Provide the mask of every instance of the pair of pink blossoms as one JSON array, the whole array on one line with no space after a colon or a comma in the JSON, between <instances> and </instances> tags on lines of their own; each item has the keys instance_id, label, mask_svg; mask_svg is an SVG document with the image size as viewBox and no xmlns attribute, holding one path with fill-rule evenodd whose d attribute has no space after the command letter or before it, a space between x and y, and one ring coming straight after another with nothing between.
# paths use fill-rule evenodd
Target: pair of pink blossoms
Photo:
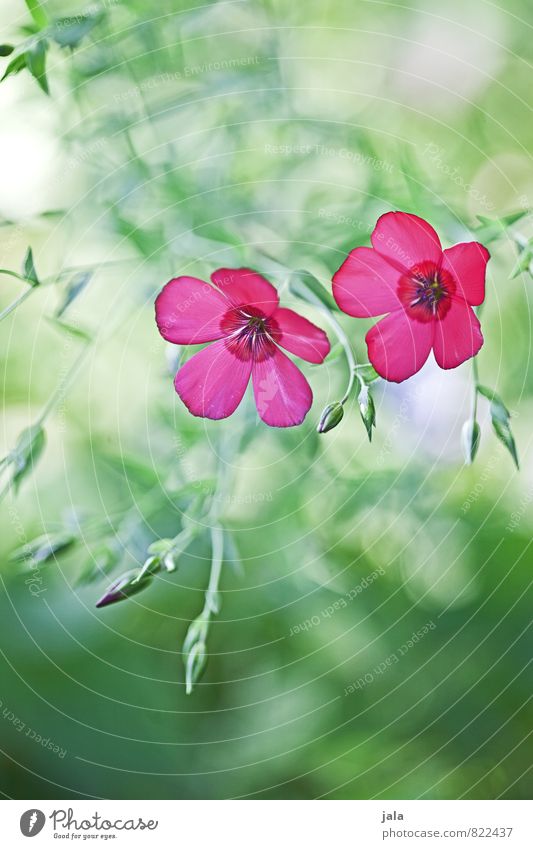
<instances>
[{"instance_id":1,"label":"pair of pink blossoms","mask_svg":"<svg viewBox=\"0 0 533 849\"><path fill-rule=\"evenodd\" d=\"M251 376L258 414L267 425L278 427L299 426L311 407L313 396L306 378L281 348L309 362L321 364L331 349L325 332L291 309L280 307L277 291L263 276L249 269L219 269L211 275L212 285L192 277L178 277L168 282L156 299L156 322L163 338L180 346L213 342L190 358L179 370L175 378L175 390L193 415L221 420L234 412L243 397ZM371 236L372 248L360 247L353 250L333 277L333 295L340 309L349 315L364 318L388 314L366 333L369 360L381 378L400 383L421 369L432 350L440 368L451 369L477 354L483 343L480 325L472 307L483 303L488 251L478 242L461 243L443 251L437 232L425 221L412 213L394 212L381 215Z\"/></svg>"}]
</instances>

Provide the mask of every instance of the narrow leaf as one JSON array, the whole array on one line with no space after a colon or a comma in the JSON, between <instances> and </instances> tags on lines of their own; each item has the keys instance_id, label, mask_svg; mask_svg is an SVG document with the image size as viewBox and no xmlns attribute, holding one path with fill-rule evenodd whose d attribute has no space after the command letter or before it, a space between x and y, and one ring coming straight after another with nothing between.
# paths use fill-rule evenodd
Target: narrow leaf
<instances>
[{"instance_id":1,"label":"narrow leaf","mask_svg":"<svg viewBox=\"0 0 533 849\"><path fill-rule=\"evenodd\" d=\"M87 330L60 320L51 317L47 317L50 323L62 331L81 339L87 343L91 342L93 337Z\"/></svg>"},{"instance_id":2,"label":"narrow leaf","mask_svg":"<svg viewBox=\"0 0 533 849\"><path fill-rule=\"evenodd\" d=\"M517 469L519 469L519 461L515 441L511 429L510 424L502 422L499 418L492 416L492 423L495 434L507 449L511 455Z\"/></svg>"},{"instance_id":3,"label":"narrow leaf","mask_svg":"<svg viewBox=\"0 0 533 849\"><path fill-rule=\"evenodd\" d=\"M39 0L26 0L26 5L33 19L39 30L44 29L48 23L48 17Z\"/></svg>"},{"instance_id":4,"label":"narrow leaf","mask_svg":"<svg viewBox=\"0 0 533 849\"><path fill-rule=\"evenodd\" d=\"M355 367L355 371L358 378L364 382L365 384L369 384L381 378L380 376L376 371L373 366L369 363L365 363Z\"/></svg>"},{"instance_id":5,"label":"narrow leaf","mask_svg":"<svg viewBox=\"0 0 533 849\"><path fill-rule=\"evenodd\" d=\"M26 53L26 60L29 71L36 80L43 91L49 95L49 89L46 74L46 64L47 42L42 38L30 49Z\"/></svg>"},{"instance_id":6,"label":"narrow leaf","mask_svg":"<svg viewBox=\"0 0 533 849\"><path fill-rule=\"evenodd\" d=\"M291 275L289 282L289 291L294 295L310 303L314 303L314 299L318 299L322 304L328 307L332 311L338 311L338 307L332 296L324 286L309 272L305 270L298 270Z\"/></svg>"},{"instance_id":7,"label":"narrow leaf","mask_svg":"<svg viewBox=\"0 0 533 849\"><path fill-rule=\"evenodd\" d=\"M5 57L11 54L14 50L15 49L13 45L5 44L1 44L0 47L0 55L1 57Z\"/></svg>"},{"instance_id":8,"label":"narrow leaf","mask_svg":"<svg viewBox=\"0 0 533 849\"><path fill-rule=\"evenodd\" d=\"M59 319L71 304L81 293L86 287L92 278L93 272L91 271L84 271L76 274L68 281L62 300L55 313L56 317Z\"/></svg>"},{"instance_id":9,"label":"narrow leaf","mask_svg":"<svg viewBox=\"0 0 533 849\"><path fill-rule=\"evenodd\" d=\"M9 456L10 461L13 465L14 469L12 480L13 488L17 491L22 481L28 473L32 470L40 456L44 448L46 439L44 429L39 425L34 425L21 432L15 447Z\"/></svg>"},{"instance_id":10,"label":"narrow leaf","mask_svg":"<svg viewBox=\"0 0 533 849\"><path fill-rule=\"evenodd\" d=\"M45 534L14 550L8 559L13 562L30 561L34 564L46 562L56 555L64 551L72 546L76 538L73 534L64 532L55 534Z\"/></svg>"},{"instance_id":11,"label":"narrow leaf","mask_svg":"<svg viewBox=\"0 0 533 849\"><path fill-rule=\"evenodd\" d=\"M16 56L11 60L6 69L1 79L3 81L9 76L14 75L21 71L21 70L27 66L27 60L26 53L21 53Z\"/></svg>"},{"instance_id":12,"label":"narrow leaf","mask_svg":"<svg viewBox=\"0 0 533 849\"><path fill-rule=\"evenodd\" d=\"M32 248L28 247L27 251L24 258L22 270L25 279L30 282L32 286L36 286L40 284L35 267Z\"/></svg>"}]
</instances>

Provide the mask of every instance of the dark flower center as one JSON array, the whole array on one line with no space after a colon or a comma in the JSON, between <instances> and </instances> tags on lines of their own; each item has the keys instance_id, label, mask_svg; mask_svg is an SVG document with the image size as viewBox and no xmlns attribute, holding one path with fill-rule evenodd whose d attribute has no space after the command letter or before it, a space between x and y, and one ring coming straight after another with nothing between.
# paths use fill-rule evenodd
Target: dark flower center
<instances>
[{"instance_id":1,"label":"dark flower center","mask_svg":"<svg viewBox=\"0 0 533 849\"><path fill-rule=\"evenodd\" d=\"M451 274L431 261L426 261L417 264L401 277L398 286L398 296L412 318L424 322L445 317L451 305L451 296L455 293L456 287L455 282Z\"/></svg>"},{"instance_id":2,"label":"dark flower center","mask_svg":"<svg viewBox=\"0 0 533 849\"><path fill-rule=\"evenodd\" d=\"M226 334L226 345L235 355L244 360L252 358L257 361L263 360L273 355L275 348L273 340L277 334L278 330L277 324L272 318L253 314L247 306L228 311L222 319L222 328Z\"/></svg>"}]
</instances>

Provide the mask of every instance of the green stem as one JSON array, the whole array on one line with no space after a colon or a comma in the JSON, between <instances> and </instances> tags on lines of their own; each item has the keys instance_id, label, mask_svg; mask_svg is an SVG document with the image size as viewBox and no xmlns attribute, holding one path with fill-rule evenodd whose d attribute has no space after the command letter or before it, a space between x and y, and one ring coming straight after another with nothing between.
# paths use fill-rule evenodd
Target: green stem
<instances>
[{"instance_id":1,"label":"green stem","mask_svg":"<svg viewBox=\"0 0 533 849\"><path fill-rule=\"evenodd\" d=\"M34 286L25 291L15 300L4 309L0 314L0 322L5 318L12 312L30 296L34 290ZM16 274L13 273L10 275L23 280L25 279ZM8 272L2 272L5 273L10 273Z\"/></svg>"},{"instance_id":2,"label":"green stem","mask_svg":"<svg viewBox=\"0 0 533 849\"><path fill-rule=\"evenodd\" d=\"M472 388L471 405L470 417L472 421L476 421L477 415L478 391L478 382L479 384L478 372L477 357L472 358L472 376L473 384Z\"/></svg>"},{"instance_id":3,"label":"green stem","mask_svg":"<svg viewBox=\"0 0 533 849\"><path fill-rule=\"evenodd\" d=\"M63 399L67 393L84 360L85 360L91 347L90 345L86 345L75 360L67 373L50 397L44 407L35 424L42 426L45 421L54 409Z\"/></svg>"},{"instance_id":4,"label":"green stem","mask_svg":"<svg viewBox=\"0 0 533 849\"><path fill-rule=\"evenodd\" d=\"M306 300L320 310L329 325L333 331L344 351L349 371L349 377L346 390L340 402L343 406L348 399L352 391L355 379L355 371L357 364L355 356L346 334L338 322L317 296L307 288L303 279L300 283L305 290L305 294Z\"/></svg>"},{"instance_id":5,"label":"green stem","mask_svg":"<svg viewBox=\"0 0 533 849\"><path fill-rule=\"evenodd\" d=\"M211 528L211 542L212 554L211 567L209 581L205 596L204 612L208 617L212 613L216 613L218 609L216 598L218 592L222 566L223 558L223 545L224 537L222 528L218 525Z\"/></svg>"}]
</instances>

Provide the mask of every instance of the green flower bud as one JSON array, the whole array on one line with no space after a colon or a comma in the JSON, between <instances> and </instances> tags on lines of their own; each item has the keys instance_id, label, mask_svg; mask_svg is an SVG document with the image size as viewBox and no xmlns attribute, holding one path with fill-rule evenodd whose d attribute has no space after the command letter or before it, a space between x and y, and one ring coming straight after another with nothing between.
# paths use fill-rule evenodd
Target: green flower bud
<instances>
[{"instance_id":1,"label":"green flower bud","mask_svg":"<svg viewBox=\"0 0 533 849\"><path fill-rule=\"evenodd\" d=\"M317 427L317 433L324 433L334 428L339 424L343 417L344 413L343 405L339 402L331 403L324 409Z\"/></svg>"},{"instance_id":2,"label":"green flower bud","mask_svg":"<svg viewBox=\"0 0 533 849\"><path fill-rule=\"evenodd\" d=\"M186 665L186 694L190 695L194 685L200 679L204 672L207 665L208 656L206 650L206 646L204 642L197 642L192 647L188 655Z\"/></svg>"},{"instance_id":3,"label":"green flower bud","mask_svg":"<svg viewBox=\"0 0 533 849\"><path fill-rule=\"evenodd\" d=\"M471 464L476 456L478 450L480 439L480 428L476 420L470 419L464 423L462 430L462 445L466 464Z\"/></svg>"},{"instance_id":4,"label":"green flower bud","mask_svg":"<svg viewBox=\"0 0 533 849\"><path fill-rule=\"evenodd\" d=\"M126 572L112 583L96 604L97 609L127 598L143 590L152 580L152 575L147 573L140 577L139 569L134 569Z\"/></svg>"}]
</instances>

